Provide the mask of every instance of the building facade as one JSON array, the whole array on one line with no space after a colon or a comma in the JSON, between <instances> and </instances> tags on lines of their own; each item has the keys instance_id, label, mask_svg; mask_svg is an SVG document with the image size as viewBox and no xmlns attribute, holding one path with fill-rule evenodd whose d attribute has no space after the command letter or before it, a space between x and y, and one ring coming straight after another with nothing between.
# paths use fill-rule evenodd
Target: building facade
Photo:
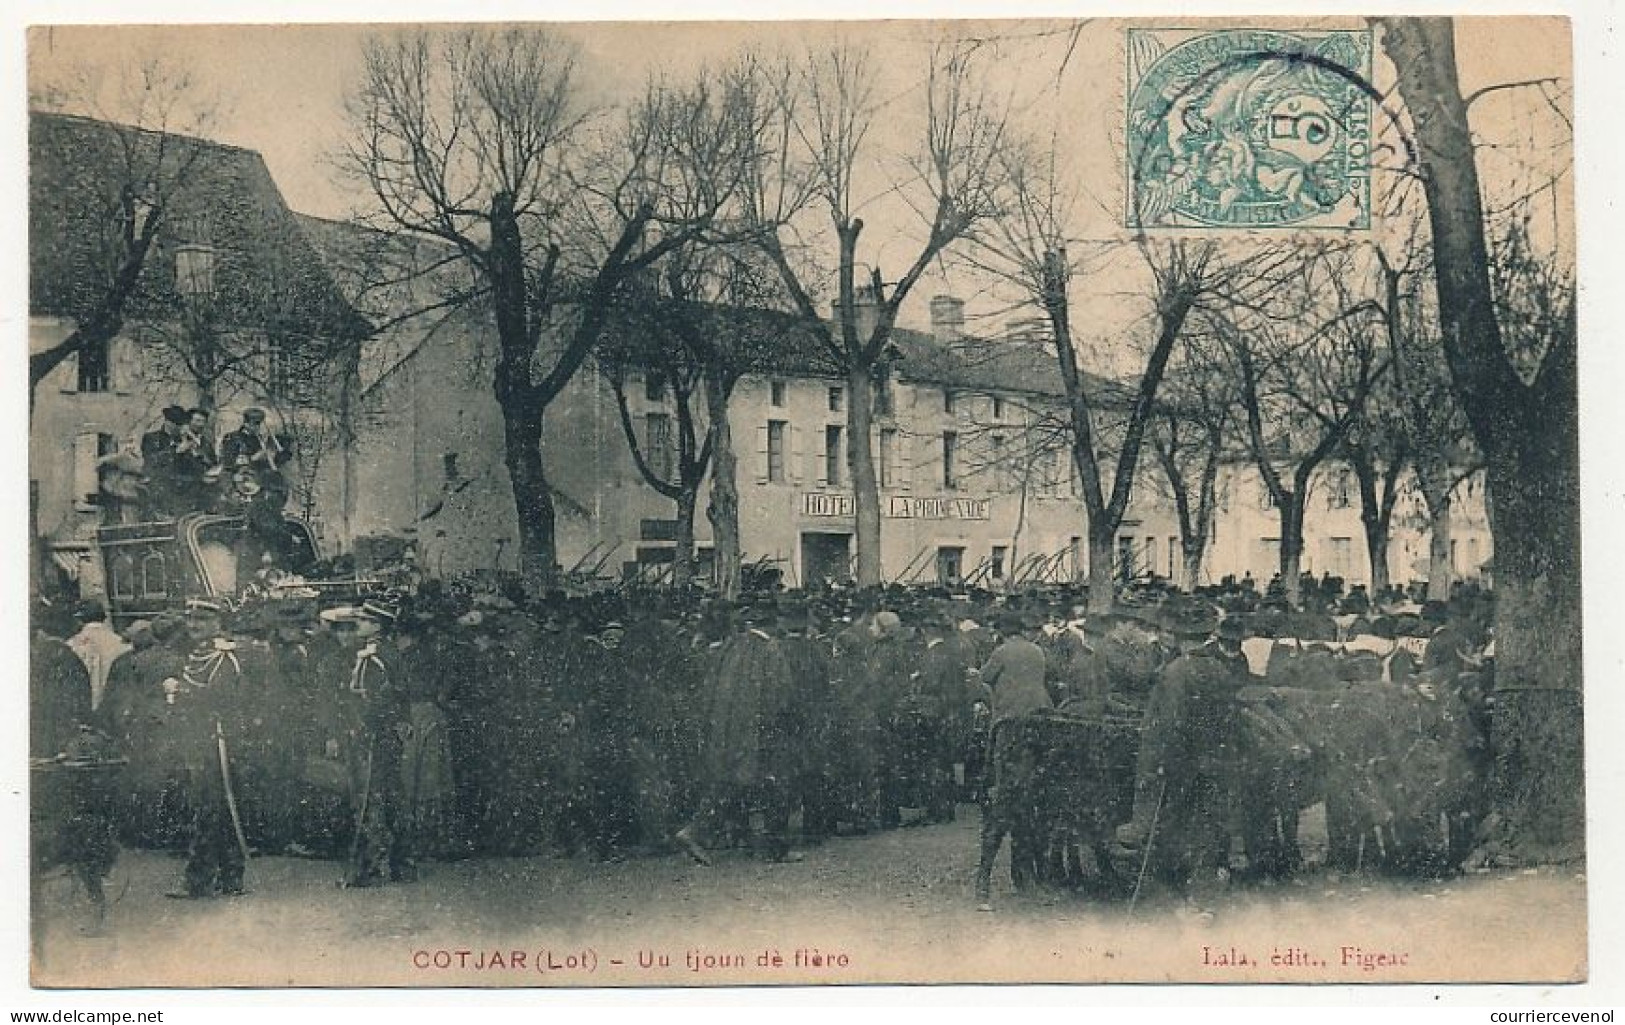
<instances>
[{"instance_id":1,"label":"building facade","mask_svg":"<svg viewBox=\"0 0 1625 1025\"><path fill-rule=\"evenodd\" d=\"M472 309L432 322L399 317L448 283L403 272L401 242L353 225L290 212L258 154L194 139L182 182L163 183L161 168L131 164L153 138L130 127L38 113L31 118L30 350L43 351L72 332L105 277L106 210L131 188L162 196L170 208L117 338L65 362L35 388L30 445L34 525L63 567L96 590L91 537L106 515L95 503L98 460L153 429L165 404L207 406L219 434L249 405L265 406L301 439L293 512L310 520L327 553L362 549L370 539L410 540L428 572L447 576L519 569L517 516L503 458L503 425L491 384L495 337L488 317ZM1058 370L1036 329L994 343L965 336L962 303L940 295L930 302L931 331L896 330L878 386L872 447L880 487L882 577L901 583L951 582L994 588L1082 579L1087 575L1087 515L1067 446ZM846 457L846 381L785 336L785 365L743 377L728 404L738 464L741 536L746 563L776 570L788 587L848 579L855 556L854 500ZM612 389L589 362L547 410L542 453L554 496L561 568L594 576L659 576L672 561L674 503L647 485L632 456ZM1234 462L1220 469L1218 508L1199 583L1275 573L1280 524L1254 467ZM1328 463L1312 482L1303 569L1358 583L1369 578L1357 491L1346 467ZM1151 460L1145 460L1113 554L1120 574L1179 578L1184 572L1176 516ZM627 414L647 462L662 471L675 459L673 395L655 373L626 381ZM1452 546L1456 576L1475 577L1491 556L1480 475L1458 487ZM1427 521L1414 488L1407 488L1395 513L1389 569L1396 583L1427 575ZM712 547L703 486L694 530L702 568ZM205 341L227 366L202 376L185 360ZM452 265L413 249L405 257L426 266Z\"/></svg>"},{"instance_id":2,"label":"building facade","mask_svg":"<svg viewBox=\"0 0 1625 1025\"><path fill-rule=\"evenodd\" d=\"M961 337L941 315L953 302L938 301L936 331L898 331L899 357L879 391L872 444L880 495L882 576L891 583L955 582L997 589L1026 583L1080 580L1087 576L1087 513L1059 419L1058 375L1051 355L1035 345L993 346ZM502 458L502 422L488 379L494 340L488 328L466 323L422 344L396 347L403 355L367 389L368 426L353 455L359 484L352 533L414 536L430 573L518 570L517 525ZM801 371L744 376L730 397L729 412L737 463L744 562L777 569L787 587L803 587L850 578L855 554L854 499L845 454L848 398L843 377ZM557 508L561 568L607 575L658 574L670 562L674 503L646 484L632 457L610 385L588 365L547 411L542 449ZM1217 510L1199 584L1252 576L1262 587L1279 565L1279 518L1253 465L1229 462L1219 471ZM1348 467L1330 462L1312 479L1302 569L1364 584L1370 577L1356 484ZM1113 554L1120 573L1184 581L1178 519L1152 461L1145 460ZM642 374L626 382L628 414L646 459L659 471L675 459L673 397L656 374ZM1388 568L1395 583L1426 578L1428 567L1427 520L1415 488L1406 485L1394 513ZM1479 475L1458 487L1453 528L1455 576L1476 577L1491 554ZM702 570L712 545L703 485L694 531Z\"/></svg>"},{"instance_id":3,"label":"building facade","mask_svg":"<svg viewBox=\"0 0 1625 1025\"><path fill-rule=\"evenodd\" d=\"M91 541L109 513L99 505L98 461L122 449L138 450L141 435L156 428L166 405L207 408L214 439L237 426L242 409L256 405L270 410L272 426L294 438L299 455L285 470L294 488L296 513L310 520L328 549L345 548L347 449L333 421L353 376L352 354L369 329L324 268L258 154L243 149L67 115L33 112L30 117L30 353L42 353L69 336L102 299L127 239L119 239L121 214L139 217L161 204L162 220L124 307L120 331L64 360L33 388L30 424L31 527L61 570L92 594L102 586Z\"/></svg>"}]
</instances>

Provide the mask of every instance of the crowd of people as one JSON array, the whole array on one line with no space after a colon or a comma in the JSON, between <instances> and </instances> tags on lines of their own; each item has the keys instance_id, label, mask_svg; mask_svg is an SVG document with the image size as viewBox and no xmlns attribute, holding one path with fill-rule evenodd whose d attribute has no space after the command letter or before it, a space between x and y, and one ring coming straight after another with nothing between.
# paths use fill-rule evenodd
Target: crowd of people
<instances>
[{"instance_id":1,"label":"crowd of people","mask_svg":"<svg viewBox=\"0 0 1625 1025\"><path fill-rule=\"evenodd\" d=\"M278 521L291 491L283 470L294 456L294 445L287 435L270 429L265 410L255 406L243 411L241 425L216 440L211 413L206 409L169 405L162 410L160 424L140 437L139 444L105 456L98 463L99 498L109 523L169 520L194 512L222 512Z\"/></svg>"},{"instance_id":2,"label":"crowd of people","mask_svg":"<svg viewBox=\"0 0 1625 1025\"><path fill-rule=\"evenodd\" d=\"M336 858L350 887L414 879L422 860L563 850L603 859L672 852L708 864L720 849L742 846L781 863L830 837L952 819L967 800L983 803L983 853L1012 830L1012 874L1021 885L1041 877L1046 844L1081 841L1132 859L1157 846L1157 875L1178 886L1225 862L1238 830L1253 863L1295 866L1297 795L1282 799L1266 828L1223 795L1305 785L1295 772L1264 785L1239 769L1237 724L1245 688L1262 686L1269 695L1366 686L1415 690L1438 673L1480 672L1492 661L1487 594L1463 593L1449 605L1311 592L1293 609L1275 589L1228 586L1190 595L1130 594L1111 615L1089 614L1082 588L1007 595L896 588L685 601L672 594L527 595L515 588L477 589L431 579L373 602L328 608L298 597L232 604L208 598L113 633L100 604L34 610L32 741L36 760L64 759L92 731L126 759L109 800L110 815L125 843L187 851L178 897L240 894L254 852ZM1018 836L1014 778L999 777L1000 741L1012 725L1044 716L1131 724L1135 739L1108 837ZM1346 835L1334 837L1333 857L1352 857ZM977 883L986 899L987 857Z\"/></svg>"}]
</instances>

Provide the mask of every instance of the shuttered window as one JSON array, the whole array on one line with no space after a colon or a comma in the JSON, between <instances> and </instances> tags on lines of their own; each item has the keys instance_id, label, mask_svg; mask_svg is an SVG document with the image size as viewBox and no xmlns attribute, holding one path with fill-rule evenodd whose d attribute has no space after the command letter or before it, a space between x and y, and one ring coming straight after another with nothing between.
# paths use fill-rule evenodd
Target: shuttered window
<instances>
[{"instance_id":1,"label":"shuttered window","mask_svg":"<svg viewBox=\"0 0 1625 1025\"><path fill-rule=\"evenodd\" d=\"M771 483L784 483L786 479L786 453L788 426L787 421L771 420L767 426L766 452L767 460L767 480Z\"/></svg>"}]
</instances>

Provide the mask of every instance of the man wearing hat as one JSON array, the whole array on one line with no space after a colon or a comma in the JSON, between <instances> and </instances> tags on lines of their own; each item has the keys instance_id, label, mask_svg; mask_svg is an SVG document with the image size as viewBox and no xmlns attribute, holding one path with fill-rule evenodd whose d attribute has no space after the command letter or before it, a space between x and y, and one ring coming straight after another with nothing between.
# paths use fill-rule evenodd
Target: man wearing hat
<instances>
[{"instance_id":1,"label":"man wearing hat","mask_svg":"<svg viewBox=\"0 0 1625 1025\"><path fill-rule=\"evenodd\" d=\"M979 908L990 911L990 880L992 867L1007 832L1011 835L1011 878L1020 888L1035 876L1038 837L1021 828L1018 799L1002 779L1016 748L1008 738L1015 737L1012 724L1023 717L1053 707L1045 684L1047 664L1043 650L1023 632L1037 632L1038 623L1007 610L997 623L1002 640L975 678L988 689L991 712L991 754L989 760L991 777L985 791L980 832L980 857L974 883Z\"/></svg>"},{"instance_id":2,"label":"man wearing hat","mask_svg":"<svg viewBox=\"0 0 1625 1025\"><path fill-rule=\"evenodd\" d=\"M1028 623L1017 613L1007 612L1000 622L999 630L1002 640L979 671L980 681L990 689L992 700L991 708L994 725L1003 720L1027 714L1035 710L1053 707L1045 685L1047 663L1043 650L1024 634Z\"/></svg>"},{"instance_id":3,"label":"man wearing hat","mask_svg":"<svg viewBox=\"0 0 1625 1025\"><path fill-rule=\"evenodd\" d=\"M321 614L335 643L320 667L322 718L334 735L327 738L327 749L343 763L349 784L352 831L347 840L349 866L342 885L362 888L380 885L387 880L411 877L410 859L395 835L403 741L396 727L402 721L398 687L393 684L379 636L382 627L396 618L394 610L380 603L369 602L361 606L343 606L324 610Z\"/></svg>"},{"instance_id":4,"label":"man wearing hat","mask_svg":"<svg viewBox=\"0 0 1625 1025\"><path fill-rule=\"evenodd\" d=\"M281 520L281 512L287 501L290 490L282 468L294 455L292 440L267 428L265 411L257 406L244 410L241 427L225 436L220 445L221 464L225 472L233 474L238 494L246 498L245 514L249 532L257 542L257 551L270 553L278 563L286 555L287 539Z\"/></svg>"},{"instance_id":5,"label":"man wearing hat","mask_svg":"<svg viewBox=\"0 0 1625 1025\"><path fill-rule=\"evenodd\" d=\"M30 675L30 757L47 760L63 752L77 735L80 725L91 720L91 681L85 665L65 642L76 626L75 619L62 603L35 599L32 611L32 632L29 657Z\"/></svg>"},{"instance_id":6,"label":"man wearing hat","mask_svg":"<svg viewBox=\"0 0 1625 1025\"><path fill-rule=\"evenodd\" d=\"M792 751L797 773L791 805L800 804L803 814L801 833L805 842L820 842L836 833L839 814L834 785L842 768L835 759L837 732L844 726L837 718L832 679L831 649L827 641L819 635L819 620L812 604L804 603L785 617L779 642L790 670L791 695L783 710L788 723L796 726L783 732L794 745Z\"/></svg>"},{"instance_id":7,"label":"man wearing hat","mask_svg":"<svg viewBox=\"0 0 1625 1025\"><path fill-rule=\"evenodd\" d=\"M166 611L153 618L147 630L150 641L117 658L109 669L106 692L96 712L96 722L129 760L123 773L120 802L116 810L120 835L141 846L164 847L180 839L184 827L180 814L185 780L173 752L172 706L162 681L181 679L190 645L181 615Z\"/></svg>"},{"instance_id":8,"label":"man wearing hat","mask_svg":"<svg viewBox=\"0 0 1625 1025\"><path fill-rule=\"evenodd\" d=\"M1152 863L1158 877L1193 894L1220 884L1228 877L1229 826L1236 764L1237 691L1247 682L1247 666L1240 652L1240 624L1229 620L1216 640L1213 636L1220 626L1215 610L1199 601L1185 600L1165 606L1164 628L1176 639L1182 653L1162 670L1148 698L1143 721L1132 820L1117 831L1119 845L1141 855L1149 843Z\"/></svg>"},{"instance_id":9,"label":"man wearing hat","mask_svg":"<svg viewBox=\"0 0 1625 1025\"><path fill-rule=\"evenodd\" d=\"M179 677L164 680L163 687L173 703L178 748L185 770L192 817L183 889L169 894L178 897L199 898L242 895L247 851L234 775L241 767L233 760L244 741L244 723L239 712L245 689L243 659L223 626L231 609L221 598L188 599L184 632L190 647Z\"/></svg>"},{"instance_id":10,"label":"man wearing hat","mask_svg":"<svg viewBox=\"0 0 1625 1025\"><path fill-rule=\"evenodd\" d=\"M926 810L928 822L945 822L954 820L956 789L954 782L955 763L968 759L968 752L972 739L974 706L984 692L980 686L971 682L971 672L978 664L974 644L941 609L926 611L921 623L924 640L924 649L917 672L911 681L911 694L923 705L926 720L934 732L928 742L935 773L935 787L932 799Z\"/></svg>"},{"instance_id":11,"label":"man wearing hat","mask_svg":"<svg viewBox=\"0 0 1625 1025\"><path fill-rule=\"evenodd\" d=\"M1451 674L1464 668L1466 657L1472 654L1477 647L1459 619L1451 615L1451 605L1441 601L1429 600L1423 604L1422 617L1427 626L1428 637L1421 660L1423 669L1442 668Z\"/></svg>"},{"instance_id":12,"label":"man wearing hat","mask_svg":"<svg viewBox=\"0 0 1625 1025\"><path fill-rule=\"evenodd\" d=\"M262 477L270 473L280 474L281 469L293 456L289 440L284 436L273 432L267 427L265 410L258 407L251 407L243 411L241 425L222 439L220 454L222 464L231 470L247 467Z\"/></svg>"},{"instance_id":13,"label":"man wearing hat","mask_svg":"<svg viewBox=\"0 0 1625 1025\"><path fill-rule=\"evenodd\" d=\"M189 419L187 409L177 405L169 405L162 410L162 419L158 427L143 434L140 443L140 452L147 481L142 517L147 520L169 519L186 511L181 462L178 448Z\"/></svg>"},{"instance_id":14,"label":"man wearing hat","mask_svg":"<svg viewBox=\"0 0 1625 1025\"><path fill-rule=\"evenodd\" d=\"M744 824L733 820L754 801L764 808L764 851L771 862L801 861L801 856L789 850L787 810L793 771L784 758L784 738L776 733L784 706L793 689L789 665L777 640L768 632L777 618L774 606L764 603L747 607L744 616L746 629L725 642L708 678L709 711L701 768L702 797L695 818L674 835L675 842L698 863L710 865L705 842L730 826L737 830Z\"/></svg>"}]
</instances>

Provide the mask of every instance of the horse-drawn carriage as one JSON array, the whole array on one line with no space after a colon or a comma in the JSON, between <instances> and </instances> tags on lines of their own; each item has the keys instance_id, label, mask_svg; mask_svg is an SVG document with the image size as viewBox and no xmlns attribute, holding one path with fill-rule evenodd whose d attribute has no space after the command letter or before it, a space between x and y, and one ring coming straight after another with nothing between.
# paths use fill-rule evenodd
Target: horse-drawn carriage
<instances>
[{"instance_id":1,"label":"horse-drawn carriage","mask_svg":"<svg viewBox=\"0 0 1625 1025\"><path fill-rule=\"evenodd\" d=\"M224 597L235 599L251 594L270 599L296 595L313 599L324 605L354 602L382 589L378 581L337 571L323 560L311 526L299 519L283 518L278 531L254 527L243 515L188 513L175 519L100 527L96 537L105 583L105 597L115 622L120 625L184 607L189 598Z\"/></svg>"}]
</instances>

